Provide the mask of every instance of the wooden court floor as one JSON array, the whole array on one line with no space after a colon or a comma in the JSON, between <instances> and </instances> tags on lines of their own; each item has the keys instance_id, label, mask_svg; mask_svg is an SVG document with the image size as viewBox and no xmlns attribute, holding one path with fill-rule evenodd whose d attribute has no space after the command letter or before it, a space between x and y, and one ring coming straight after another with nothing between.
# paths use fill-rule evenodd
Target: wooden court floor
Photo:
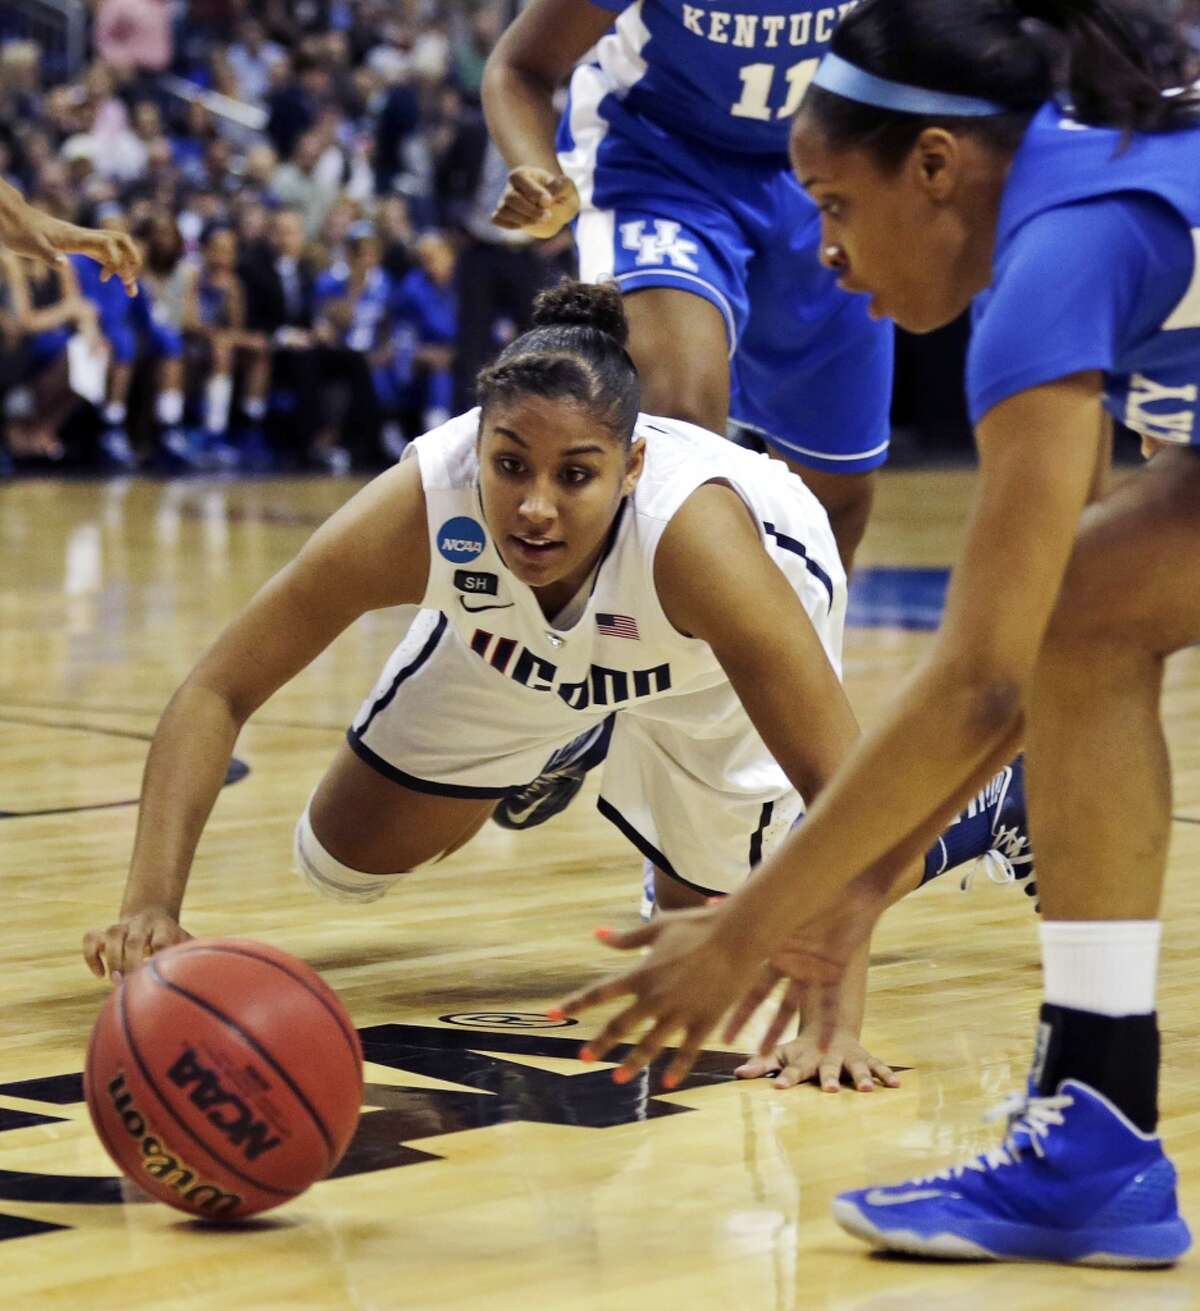
<instances>
[{"instance_id":1,"label":"wooden court floor","mask_svg":"<svg viewBox=\"0 0 1200 1311\"><path fill-rule=\"evenodd\" d=\"M166 1208L125 1196L88 1124L78 1081L87 1033L105 993L78 958L83 930L113 918L124 876L145 742L169 693L220 624L354 486L333 481L21 483L0 488L0 1080L0 1308L46 1308L416 1308L459 1309L835 1308L839 1311L938 1311L942 1308L1198 1307L1200 1256L1164 1273L1080 1272L1042 1266L933 1265L871 1257L827 1218L834 1191L938 1168L996 1141L979 1115L1024 1080L1039 984L1032 903L1009 887L935 884L890 914L875 941L867 1041L879 1055L907 1069L902 1090L832 1096L731 1080L735 1058L714 1049L687 1087L666 1096L644 1082L620 1089L572 1056L592 1022L550 1028L538 1017L553 1000L610 965L589 929L634 920L640 862L591 807L591 789L562 817L526 836L489 828L467 850L368 909L350 910L312 897L289 870L290 825L398 635L399 614L369 616L264 709L237 748L251 773L224 791L201 849L183 922L195 933L251 935L304 956L339 990L366 1040L368 1090L361 1128L342 1173L251 1227L206 1231ZM1200 931L1200 760L1192 726L1200 713L1200 653L1177 656L1167 697L1178 789L1162 985L1165 1134L1182 1170L1184 1211L1200 1223L1200 966L1194 944ZM889 473L861 563L927 569L950 561L960 531L968 474ZM866 721L930 638L889 626L850 631L846 670L852 698Z\"/></svg>"}]
</instances>

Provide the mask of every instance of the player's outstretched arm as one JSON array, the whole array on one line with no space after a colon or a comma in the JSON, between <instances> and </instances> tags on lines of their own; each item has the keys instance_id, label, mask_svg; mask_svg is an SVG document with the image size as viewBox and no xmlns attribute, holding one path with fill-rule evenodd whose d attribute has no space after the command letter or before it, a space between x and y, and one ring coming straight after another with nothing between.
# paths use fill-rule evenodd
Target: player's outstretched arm
<instances>
[{"instance_id":1,"label":"player's outstretched arm","mask_svg":"<svg viewBox=\"0 0 1200 1311\"><path fill-rule=\"evenodd\" d=\"M759 527L736 491L714 483L698 489L681 508L665 532L656 557L655 580L667 614L677 628L710 643L754 725L809 806L850 752L860 732L843 688L799 596L762 546ZM874 1088L876 1070L884 1083L896 1083L895 1076L859 1044L867 986L869 943L864 941L853 956L845 985L833 999L833 1030L825 1047L820 1043L826 1009L814 991L804 989L809 956L823 950L823 926L817 922L771 963L779 978L791 978L787 994L796 1005L779 1010L770 1052L742 1067L742 1077L758 1077L775 1069L781 1088L818 1078L823 1088L836 1091L844 1068L860 1091ZM784 1042L782 1024L797 1018L803 1026L797 1038ZM913 870L912 886L919 882L920 870Z\"/></svg>"},{"instance_id":2,"label":"player's outstretched arm","mask_svg":"<svg viewBox=\"0 0 1200 1311\"><path fill-rule=\"evenodd\" d=\"M952 579L944 621L934 645L875 728L861 739L801 825L750 881L718 906L704 925L678 926L664 914L654 935L640 938L654 948L633 968L568 1000L562 1009L573 1014L616 997L630 998L591 1044L600 1056L645 1022L651 1031L621 1068L625 1078L647 1063L678 1031L684 1034L675 1071L682 1074L736 996L724 1035L734 1033L777 983L765 966L791 933L820 916L833 916L825 950L814 966L817 981L837 981L886 902L896 877L1011 754L1020 729L1022 704L1067 564L1095 470L1100 440L1100 375L1088 372L1031 389L997 404L979 426L980 478L962 557Z\"/></svg>"},{"instance_id":3,"label":"player's outstretched arm","mask_svg":"<svg viewBox=\"0 0 1200 1311\"><path fill-rule=\"evenodd\" d=\"M224 630L174 694L158 725L145 766L133 856L117 923L85 935L83 956L94 974L128 971L156 949L186 937L178 923L195 848L223 783L238 733L248 718L266 699L303 669L359 616L373 609L421 601L427 582L429 558L425 503L416 459L389 469L361 491L317 531L295 559L273 577Z\"/></svg>"},{"instance_id":4,"label":"player's outstretched arm","mask_svg":"<svg viewBox=\"0 0 1200 1311\"><path fill-rule=\"evenodd\" d=\"M562 173L555 150L557 119L553 94L579 60L610 28L613 14L586 0L532 0L499 40L485 67L482 95L489 132L511 170L506 188L492 217L499 227L524 230L536 238L550 238L576 215L580 201L573 183Z\"/></svg>"},{"instance_id":5,"label":"player's outstretched arm","mask_svg":"<svg viewBox=\"0 0 1200 1311\"><path fill-rule=\"evenodd\" d=\"M81 253L95 260L102 266L102 278L119 277L129 295L137 295L137 278L142 262L140 250L127 233L83 228L57 219L28 204L14 187L0 179L0 244L16 253L54 265L68 253Z\"/></svg>"}]
</instances>

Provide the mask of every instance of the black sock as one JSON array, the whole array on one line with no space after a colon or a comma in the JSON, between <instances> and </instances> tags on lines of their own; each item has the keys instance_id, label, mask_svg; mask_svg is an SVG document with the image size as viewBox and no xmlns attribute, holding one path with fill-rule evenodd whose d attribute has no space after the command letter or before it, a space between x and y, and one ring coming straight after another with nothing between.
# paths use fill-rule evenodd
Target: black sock
<instances>
[{"instance_id":1,"label":"black sock","mask_svg":"<svg viewBox=\"0 0 1200 1311\"><path fill-rule=\"evenodd\" d=\"M1052 1096L1062 1079L1076 1079L1105 1096L1144 1132L1155 1133L1158 1118L1157 1097L1160 1050L1156 1012L1116 1018L1046 1003L1041 1008L1033 1071L1039 1095Z\"/></svg>"}]
</instances>

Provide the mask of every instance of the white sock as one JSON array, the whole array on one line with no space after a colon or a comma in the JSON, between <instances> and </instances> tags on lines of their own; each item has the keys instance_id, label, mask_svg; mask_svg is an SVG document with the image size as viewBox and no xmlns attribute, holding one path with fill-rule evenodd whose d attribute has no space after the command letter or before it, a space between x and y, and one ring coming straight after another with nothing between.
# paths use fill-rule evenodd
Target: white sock
<instances>
[{"instance_id":1,"label":"white sock","mask_svg":"<svg viewBox=\"0 0 1200 1311\"><path fill-rule=\"evenodd\" d=\"M122 425L126 418L126 405L122 402L110 401L103 407L103 421L108 426L113 427Z\"/></svg>"},{"instance_id":2,"label":"white sock","mask_svg":"<svg viewBox=\"0 0 1200 1311\"><path fill-rule=\"evenodd\" d=\"M243 408L247 417L254 423L260 423L266 414L266 399L261 397L247 397L244 402Z\"/></svg>"},{"instance_id":3,"label":"white sock","mask_svg":"<svg viewBox=\"0 0 1200 1311\"><path fill-rule=\"evenodd\" d=\"M233 387L232 376L224 374L214 374L208 381L205 391L205 429L211 434L222 434L227 430Z\"/></svg>"},{"instance_id":4,"label":"white sock","mask_svg":"<svg viewBox=\"0 0 1200 1311\"><path fill-rule=\"evenodd\" d=\"M156 420L165 427L176 427L182 420L184 400L182 391L176 388L171 388L159 393L156 400Z\"/></svg>"},{"instance_id":5,"label":"white sock","mask_svg":"<svg viewBox=\"0 0 1200 1311\"><path fill-rule=\"evenodd\" d=\"M1149 1014L1155 1010L1156 979L1162 924L1156 920L1046 921L1040 925L1046 1003L1112 1017Z\"/></svg>"}]
</instances>

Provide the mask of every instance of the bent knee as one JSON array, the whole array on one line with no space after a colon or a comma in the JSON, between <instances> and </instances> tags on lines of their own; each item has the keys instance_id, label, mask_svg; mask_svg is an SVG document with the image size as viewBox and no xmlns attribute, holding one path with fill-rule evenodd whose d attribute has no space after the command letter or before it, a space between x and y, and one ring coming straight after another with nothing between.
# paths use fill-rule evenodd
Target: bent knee
<instances>
[{"instance_id":1,"label":"bent knee","mask_svg":"<svg viewBox=\"0 0 1200 1311\"><path fill-rule=\"evenodd\" d=\"M311 805L306 807L295 826L293 852L296 870L309 886L326 898L347 903L367 903L376 901L385 895L419 864L413 863L406 868L389 873L369 873L347 864L329 851L314 829L311 816Z\"/></svg>"}]
</instances>

